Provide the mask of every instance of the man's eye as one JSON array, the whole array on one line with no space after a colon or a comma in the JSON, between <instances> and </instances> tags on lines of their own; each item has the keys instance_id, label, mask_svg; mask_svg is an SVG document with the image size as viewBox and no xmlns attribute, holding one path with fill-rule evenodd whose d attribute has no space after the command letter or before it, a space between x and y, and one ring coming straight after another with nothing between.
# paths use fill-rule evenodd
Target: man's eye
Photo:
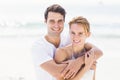
<instances>
[{"instance_id":1,"label":"man's eye","mask_svg":"<svg viewBox=\"0 0 120 80\"><path fill-rule=\"evenodd\" d=\"M72 32L70 33L74 35L76 33Z\"/></svg>"},{"instance_id":2,"label":"man's eye","mask_svg":"<svg viewBox=\"0 0 120 80\"><path fill-rule=\"evenodd\" d=\"M54 21L50 21L51 25L52 24L56 23Z\"/></svg>"},{"instance_id":3,"label":"man's eye","mask_svg":"<svg viewBox=\"0 0 120 80\"><path fill-rule=\"evenodd\" d=\"M59 20L58 23L59 24L63 24L64 21L63 20Z\"/></svg>"}]
</instances>

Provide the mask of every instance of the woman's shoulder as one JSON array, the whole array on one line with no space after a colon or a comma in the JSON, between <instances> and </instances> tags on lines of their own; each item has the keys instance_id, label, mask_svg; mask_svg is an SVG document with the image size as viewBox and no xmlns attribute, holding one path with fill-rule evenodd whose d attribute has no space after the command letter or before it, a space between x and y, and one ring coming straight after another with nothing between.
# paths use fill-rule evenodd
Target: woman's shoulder
<instances>
[{"instance_id":1,"label":"woman's shoulder","mask_svg":"<svg viewBox=\"0 0 120 80\"><path fill-rule=\"evenodd\" d=\"M72 52L72 45L70 44L64 47L59 48L55 51L61 54L60 55L66 56L66 58L69 58L71 56Z\"/></svg>"},{"instance_id":2,"label":"woman's shoulder","mask_svg":"<svg viewBox=\"0 0 120 80\"><path fill-rule=\"evenodd\" d=\"M71 44L68 45L63 47L57 48L57 51L63 52L67 53L71 50L72 46Z\"/></svg>"},{"instance_id":3,"label":"woman's shoulder","mask_svg":"<svg viewBox=\"0 0 120 80\"><path fill-rule=\"evenodd\" d=\"M56 53L65 54L66 52L66 48L65 47L61 47L56 49Z\"/></svg>"}]
</instances>

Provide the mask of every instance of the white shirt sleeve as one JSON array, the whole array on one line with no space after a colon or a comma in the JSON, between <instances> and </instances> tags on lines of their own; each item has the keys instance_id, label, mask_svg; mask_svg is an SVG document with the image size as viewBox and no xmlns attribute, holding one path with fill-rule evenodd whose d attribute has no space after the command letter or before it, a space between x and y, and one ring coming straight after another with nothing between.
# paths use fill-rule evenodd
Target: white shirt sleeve
<instances>
[{"instance_id":1,"label":"white shirt sleeve","mask_svg":"<svg viewBox=\"0 0 120 80\"><path fill-rule=\"evenodd\" d=\"M37 65L37 66L42 64L43 63L52 59L53 59L51 55L50 55L48 50L47 49L46 45L44 45L40 43L35 43L32 48L32 54L35 65Z\"/></svg>"}]
</instances>

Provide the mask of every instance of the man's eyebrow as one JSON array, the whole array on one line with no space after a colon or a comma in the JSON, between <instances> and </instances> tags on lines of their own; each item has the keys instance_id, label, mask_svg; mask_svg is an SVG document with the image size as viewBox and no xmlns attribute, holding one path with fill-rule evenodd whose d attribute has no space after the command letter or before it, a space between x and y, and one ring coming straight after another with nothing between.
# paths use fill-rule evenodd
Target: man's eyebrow
<instances>
[{"instance_id":1,"label":"man's eyebrow","mask_svg":"<svg viewBox=\"0 0 120 80\"><path fill-rule=\"evenodd\" d=\"M59 21L63 21L63 19L59 19L61 20L57 20Z\"/></svg>"},{"instance_id":2,"label":"man's eyebrow","mask_svg":"<svg viewBox=\"0 0 120 80\"><path fill-rule=\"evenodd\" d=\"M50 19L50 21L55 21L52 19Z\"/></svg>"}]
</instances>

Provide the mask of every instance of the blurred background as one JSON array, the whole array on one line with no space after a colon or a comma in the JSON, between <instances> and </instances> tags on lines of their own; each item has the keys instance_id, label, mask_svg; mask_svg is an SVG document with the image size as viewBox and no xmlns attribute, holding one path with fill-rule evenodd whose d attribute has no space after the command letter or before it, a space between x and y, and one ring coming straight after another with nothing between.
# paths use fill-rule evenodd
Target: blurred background
<instances>
[{"instance_id":1,"label":"blurred background","mask_svg":"<svg viewBox=\"0 0 120 80\"><path fill-rule=\"evenodd\" d=\"M66 12L67 12L65 26L65 31L68 30L68 23L70 19L76 16L83 16L87 18L89 22L90 22L92 35L91 36L90 42L94 44L100 48L104 53L104 55L98 60L96 76L96 80L118 80L120 79L119 75L120 67L120 38L120 1L118 0L0 0L0 80L35 80L35 74L31 53L31 48L33 43L42 35L46 32L46 27L44 23L44 12L46 8L50 5L55 3L60 5L65 8Z\"/></svg>"}]
</instances>

